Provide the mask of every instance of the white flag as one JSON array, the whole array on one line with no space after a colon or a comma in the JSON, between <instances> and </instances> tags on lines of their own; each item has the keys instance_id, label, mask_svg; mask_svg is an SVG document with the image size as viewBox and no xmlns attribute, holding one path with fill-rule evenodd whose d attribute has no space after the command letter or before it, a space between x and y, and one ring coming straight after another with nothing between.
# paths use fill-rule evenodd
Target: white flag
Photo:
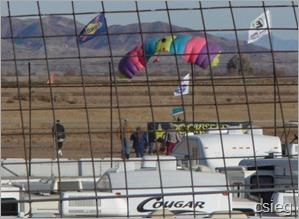
<instances>
[{"instance_id":1,"label":"white flag","mask_svg":"<svg viewBox=\"0 0 299 219\"><path fill-rule=\"evenodd\" d=\"M271 24L270 11L268 10L266 12L266 17L264 12L254 20L251 22L250 27L251 30L248 31L248 44L254 42L258 40L263 36L268 34L270 32Z\"/></svg>"},{"instance_id":2,"label":"white flag","mask_svg":"<svg viewBox=\"0 0 299 219\"><path fill-rule=\"evenodd\" d=\"M181 82L181 86L179 86L175 89L174 94L174 96L184 95L189 93L189 79L190 74L187 74L183 79Z\"/></svg>"}]
</instances>

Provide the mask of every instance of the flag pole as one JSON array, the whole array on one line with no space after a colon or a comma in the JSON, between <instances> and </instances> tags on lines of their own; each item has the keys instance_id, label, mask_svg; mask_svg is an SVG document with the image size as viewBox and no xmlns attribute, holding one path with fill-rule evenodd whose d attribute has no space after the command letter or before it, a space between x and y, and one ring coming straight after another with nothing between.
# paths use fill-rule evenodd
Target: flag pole
<instances>
[{"instance_id":1,"label":"flag pole","mask_svg":"<svg viewBox=\"0 0 299 219\"><path fill-rule=\"evenodd\" d=\"M192 89L192 124L194 124L194 116L195 118L194 111L195 111L194 108L194 97L195 99L194 90L194 80L193 82L194 76L194 70L193 63L191 63L191 79L192 87L191 85Z\"/></svg>"},{"instance_id":2,"label":"flag pole","mask_svg":"<svg viewBox=\"0 0 299 219\"><path fill-rule=\"evenodd\" d=\"M55 135L53 135L53 131L52 129L53 141L53 159L51 163L51 177L54 177L54 174L53 163L56 157L55 155L56 143ZM52 99L52 103L53 105L55 100L53 88L51 87L54 82L54 74L53 72L50 76L50 77L47 82L47 83L50 87ZM53 126L55 131L56 128L55 127L55 120Z\"/></svg>"},{"instance_id":3,"label":"flag pole","mask_svg":"<svg viewBox=\"0 0 299 219\"><path fill-rule=\"evenodd\" d=\"M32 117L31 107L32 109L32 89L31 78L31 74L30 61L28 64L29 83L29 176L31 176L31 167L32 151L32 125L31 127L32 120L31 115Z\"/></svg>"},{"instance_id":4,"label":"flag pole","mask_svg":"<svg viewBox=\"0 0 299 219\"><path fill-rule=\"evenodd\" d=\"M278 135L277 134L277 102L276 104L277 98L277 94L276 94L278 83L276 74L274 58L273 60L273 75L274 97L274 128L275 126L274 132L274 136ZM272 50L273 48L273 36L270 28L272 27L271 18L271 13L269 9L269 16L270 17L266 16L266 20L267 24L269 37L270 41L270 46ZM273 52L272 55L273 57Z\"/></svg>"},{"instance_id":5,"label":"flag pole","mask_svg":"<svg viewBox=\"0 0 299 219\"><path fill-rule=\"evenodd\" d=\"M109 78L110 82L110 134L111 132L110 136L111 148L110 150L111 150L110 154L111 152L111 169L112 167L113 150L113 111L112 107L113 103L112 96L112 75L111 64L110 60L108 64L109 66L109 74L110 80Z\"/></svg>"}]
</instances>

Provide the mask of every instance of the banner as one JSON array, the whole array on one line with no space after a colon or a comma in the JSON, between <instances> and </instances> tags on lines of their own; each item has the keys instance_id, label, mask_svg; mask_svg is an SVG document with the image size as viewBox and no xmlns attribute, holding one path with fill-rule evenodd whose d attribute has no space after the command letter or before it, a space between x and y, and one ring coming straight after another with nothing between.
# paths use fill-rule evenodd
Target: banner
<instances>
[{"instance_id":1,"label":"banner","mask_svg":"<svg viewBox=\"0 0 299 219\"><path fill-rule=\"evenodd\" d=\"M190 74L187 74L183 79L181 83L181 86L179 86L175 89L174 94L174 96L178 96L188 94L189 92L189 82Z\"/></svg>"},{"instance_id":2,"label":"banner","mask_svg":"<svg viewBox=\"0 0 299 219\"><path fill-rule=\"evenodd\" d=\"M268 34L271 31L269 30L271 27L271 21L270 12L268 9L266 12L266 17L264 13L263 13L254 20L251 22L250 27L251 30L248 31L248 44L254 42L258 40L263 36Z\"/></svg>"},{"instance_id":3,"label":"banner","mask_svg":"<svg viewBox=\"0 0 299 219\"><path fill-rule=\"evenodd\" d=\"M250 122L248 121L233 121L221 122L219 123L215 121L208 122L206 121L198 121L194 122L155 122L155 127L153 122L149 122L147 123L148 135L148 142L153 142L159 138L162 137L165 131L170 128L170 124L174 125L176 130L178 130L181 134L185 134L186 132L196 134L202 134L206 133L207 130L212 128L213 129L224 128L222 129L228 128L232 126L237 126L242 125L243 128L250 126Z\"/></svg>"},{"instance_id":4,"label":"banner","mask_svg":"<svg viewBox=\"0 0 299 219\"><path fill-rule=\"evenodd\" d=\"M100 13L99 15L98 15L87 24L79 34L84 36L79 36L79 43L81 43L81 44L90 40L97 36L96 34L102 33L106 33L107 32L106 28L106 24L104 15Z\"/></svg>"}]
</instances>

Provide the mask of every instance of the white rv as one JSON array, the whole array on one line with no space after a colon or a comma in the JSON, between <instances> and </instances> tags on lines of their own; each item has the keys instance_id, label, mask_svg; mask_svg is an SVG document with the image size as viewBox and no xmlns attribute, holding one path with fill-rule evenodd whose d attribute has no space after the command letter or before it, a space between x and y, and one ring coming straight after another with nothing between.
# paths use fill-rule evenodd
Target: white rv
<instances>
[{"instance_id":1,"label":"white rv","mask_svg":"<svg viewBox=\"0 0 299 219\"><path fill-rule=\"evenodd\" d=\"M143 158L139 169L124 171L114 169L106 171L97 182L97 191L102 196L97 198L102 204L111 202L111 200L126 200L123 205L121 214L130 217L142 217L149 216L158 212L162 214L172 214L206 216L210 213L217 211L229 211L233 210L231 196L228 192L224 174L213 172L199 172L187 170L177 170L176 165L176 158L171 156L158 158L155 156L149 156ZM89 212L85 211L86 215L95 215L95 201L91 198L95 196L95 191L81 191L79 192L64 192L62 197L66 198L62 203L62 216L75 216L75 210L79 210L83 207L79 201L70 204L71 200L66 200L71 197L81 196L82 200L89 199L91 206L85 201L84 209L89 209ZM106 207L105 215L115 215L116 211ZM77 216L82 215L78 211ZM109 204L110 206L115 206L115 204ZM109 195L111 198L109 202ZM73 211L70 211L71 207Z\"/></svg>"},{"instance_id":2,"label":"white rv","mask_svg":"<svg viewBox=\"0 0 299 219\"><path fill-rule=\"evenodd\" d=\"M151 170L135 170L137 171L117 172L107 172L102 176L98 182L97 187L100 192L104 192L118 194L121 196L128 197L127 201L128 205L128 216L145 216L155 211L165 210L166 209L174 214L204 215L216 211L227 211L232 210L232 201L231 197L228 193L225 184L225 175L213 172L208 173L183 170L169 170L165 171Z\"/></svg>"},{"instance_id":3,"label":"white rv","mask_svg":"<svg viewBox=\"0 0 299 219\"><path fill-rule=\"evenodd\" d=\"M228 129L220 132L217 130L209 131L205 134L188 135L172 150L172 155L176 157L178 162L178 166L205 166L209 168L214 172L216 167L233 166L237 166L240 161L245 158L253 158L251 157L264 158L270 154L281 155L282 151L281 146L281 142L279 138L275 136L269 136L258 133L252 133L248 131L244 133L242 130L232 130Z\"/></svg>"},{"instance_id":4,"label":"white rv","mask_svg":"<svg viewBox=\"0 0 299 219\"><path fill-rule=\"evenodd\" d=\"M239 166L246 168L247 175L245 179L246 179L247 184L253 184L258 174L260 178L264 176L268 176L269 180L268 181L269 186L273 187L278 188L282 191L293 189L298 189L298 158L293 158L283 157L281 158L255 159L245 159L239 162ZM260 179L261 183L264 181Z\"/></svg>"},{"instance_id":5,"label":"white rv","mask_svg":"<svg viewBox=\"0 0 299 219\"><path fill-rule=\"evenodd\" d=\"M298 202L296 202L297 198L295 196L298 192L298 158L294 158L282 157L283 158L265 159L255 159L242 160L239 165L246 168L245 181L245 185L251 185L250 188L253 189L261 188L265 191L261 192L251 192L251 194L260 195L263 199L263 203L267 203L271 206L282 206L279 209L275 208L269 210L274 212L281 216L283 215L288 216L298 210Z\"/></svg>"},{"instance_id":6,"label":"white rv","mask_svg":"<svg viewBox=\"0 0 299 219\"><path fill-rule=\"evenodd\" d=\"M266 215L271 214L276 214L280 216L287 216L297 214L298 217L298 204L296 200L298 199L298 158L293 158L284 157L280 158L252 159L245 159L241 161L237 167L215 168L219 172L226 173L230 186L236 191L233 195L233 198L237 196L246 198L250 197L254 197L258 202L256 210L257 213L262 213Z\"/></svg>"}]
</instances>

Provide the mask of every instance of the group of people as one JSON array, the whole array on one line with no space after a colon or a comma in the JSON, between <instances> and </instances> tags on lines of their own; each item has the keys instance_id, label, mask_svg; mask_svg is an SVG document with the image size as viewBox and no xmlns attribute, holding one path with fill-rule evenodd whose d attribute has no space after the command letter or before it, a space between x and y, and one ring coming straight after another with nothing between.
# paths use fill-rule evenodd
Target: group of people
<instances>
[{"instance_id":1,"label":"group of people","mask_svg":"<svg viewBox=\"0 0 299 219\"><path fill-rule=\"evenodd\" d=\"M133 148L135 149L136 157L143 157L145 153L145 151L148 145L147 137L145 133L141 131L141 127L137 127L135 132L133 132L133 127L129 124L128 119L125 119L122 125L120 130L118 132L120 138L122 142L122 154L123 158L128 159L130 158L131 145L131 141L133 141Z\"/></svg>"},{"instance_id":2,"label":"group of people","mask_svg":"<svg viewBox=\"0 0 299 219\"><path fill-rule=\"evenodd\" d=\"M131 141L133 142L132 146L134 149L137 157L143 157L148 149L149 154L153 155L154 149L154 142L148 142L146 133L142 131L140 127L137 127L133 133L133 127L129 124L128 119L125 119L121 127L118 131L119 136L122 142L122 156L125 160L130 158L131 145ZM166 155L171 155L173 149L176 145L182 138L180 134L175 130L175 126L171 123L169 128L158 141L161 145L159 150L162 152L166 151Z\"/></svg>"},{"instance_id":3,"label":"group of people","mask_svg":"<svg viewBox=\"0 0 299 219\"><path fill-rule=\"evenodd\" d=\"M146 133L142 131L138 126L134 132L131 125L129 124L128 119L125 119L121 127L123 129L118 132L119 136L122 141L122 155L125 160L130 158L131 145L131 141L133 142L132 146L135 151L136 157L143 157L147 150L149 154L153 155L154 151L154 146L155 142L148 142ZM175 130L175 126L170 122L170 127L165 132L161 138L157 139L157 142L160 143L160 153L166 151L166 155L171 155L173 149L177 143L181 141L182 137L179 132ZM57 145L58 150L58 154L61 158L63 156L62 151L63 143L66 136L64 127L59 120L57 120L55 126L52 127L52 134L54 138Z\"/></svg>"}]
</instances>

